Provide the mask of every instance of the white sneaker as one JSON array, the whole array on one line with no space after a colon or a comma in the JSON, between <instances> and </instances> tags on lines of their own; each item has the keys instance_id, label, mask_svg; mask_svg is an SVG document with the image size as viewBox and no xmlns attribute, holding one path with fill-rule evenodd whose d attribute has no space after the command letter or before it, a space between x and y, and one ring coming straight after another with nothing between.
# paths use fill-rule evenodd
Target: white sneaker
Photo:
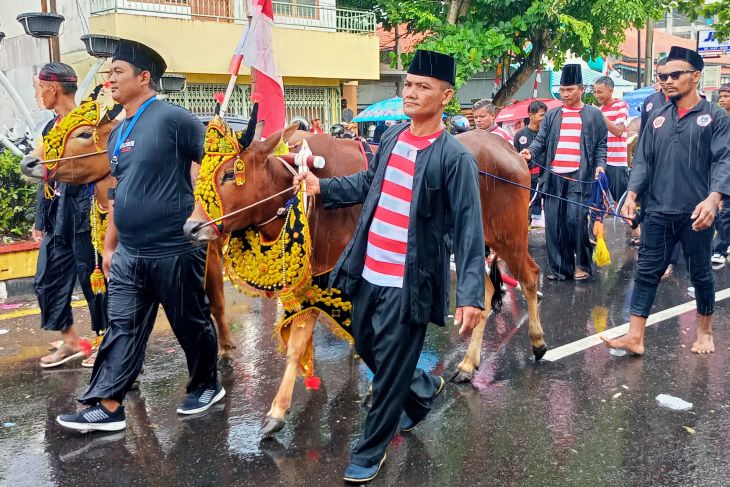
<instances>
[{"instance_id":1,"label":"white sneaker","mask_svg":"<svg viewBox=\"0 0 730 487\"><path fill-rule=\"evenodd\" d=\"M716 253L712 255L711 260L712 264L717 265L724 265L726 262L726 258L720 254Z\"/></svg>"}]
</instances>

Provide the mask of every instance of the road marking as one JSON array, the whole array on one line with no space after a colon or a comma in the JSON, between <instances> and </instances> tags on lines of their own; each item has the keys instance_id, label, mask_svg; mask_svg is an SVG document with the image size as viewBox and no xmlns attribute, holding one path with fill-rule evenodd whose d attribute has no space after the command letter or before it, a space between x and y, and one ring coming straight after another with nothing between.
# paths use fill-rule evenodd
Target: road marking
<instances>
[{"instance_id":1,"label":"road marking","mask_svg":"<svg viewBox=\"0 0 730 487\"><path fill-rule=\"evenodd\" d=\"M40 314L40 308L36 307L32 307L34 308L24 309L2 314L0 314L0 321L8 320L22 317L36 315ZM87 306L87 300L79 300L71 303L71 307L75 308Z\"/></svg>"},{"instance_id":2,"label":"road marking","mask_svg":"<svg viewBox=\"0 0 730 487\"><path fill-rule=\"evenodd\" d=\"M542 359L546 361L554 362L597 345L602 344L601 336L612 339L624 335L628 332L629 322L621 325L550 350L546 354ZM696 309L696 300L672 307L654 314L650 315L647 321L647 327L680 315L689 311ZM730 287L716 293L715 298L716 302L730 297Z\"/></svg>"}]
</instances>

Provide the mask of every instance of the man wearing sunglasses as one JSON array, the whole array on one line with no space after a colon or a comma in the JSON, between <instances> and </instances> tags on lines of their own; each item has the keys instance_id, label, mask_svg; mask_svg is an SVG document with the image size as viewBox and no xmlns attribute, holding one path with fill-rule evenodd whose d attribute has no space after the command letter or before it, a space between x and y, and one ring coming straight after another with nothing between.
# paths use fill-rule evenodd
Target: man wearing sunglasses
<instances>
[{"instance_id":1,"label":"man wearing sunglasses","mask_svg":"<svg viewBox=\"0 0 730 487\"><path fill-rule=\"evenodd\" d=\"M669 103L669 98L666 93L664 80L661 79L665 73L666 69L667 58L663 56L657 63L657 84L660 89L645 99L641 111L641 123L639 135L643 134L648 119L652 112L659 109L666 104Z\"/></svg>"},{"instance_id":2,"label":"man wearing sunglasses","mask_svg":"<svg viewBox=\"0 0 730 487\"><path fill-rule=\"evenodd\" d=\"M640 199L643 216L642 238L630 306L630 322L628 334L614 340L604 339L606 346L639 354L644 353L644 331L661 277L668 265L675 245L681 243L695 291L698 316L698 333L691 349L694 353L713 353L712 318L715 303L714 284L710 258L712 253L713 223L721 198L730 194L730 116L726 111L702 98L697 90L704 64L702 57L697 52L676 46L671 48L664 71L659 75L671 102L652 112L638 146L629 182L627 198L621 209L623 217L635 219L637 203Z\"/></svg>"}]
</instances>

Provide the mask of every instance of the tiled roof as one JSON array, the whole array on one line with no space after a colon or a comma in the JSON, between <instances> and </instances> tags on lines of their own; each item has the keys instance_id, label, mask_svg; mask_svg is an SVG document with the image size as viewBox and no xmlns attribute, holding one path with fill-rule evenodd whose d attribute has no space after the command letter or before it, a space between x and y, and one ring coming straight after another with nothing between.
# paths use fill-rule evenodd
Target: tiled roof
<instances>
[{"instance_id":1,"label":"tiled roof","mask_svg":"<svg viewBox=\"0 0 730 487\"><path fill-rule=\"evenodd\" d=\"M406 24L401 24L399 30L400 34L399 38L402 52L407 53L412 52L416 47L428 35L423 33L408 33ZM376 30L376 35L378 36L380 45L380 51L390 51L395 50L395 29L386 30L380 25Z\"/></svg>"}]
</instances>

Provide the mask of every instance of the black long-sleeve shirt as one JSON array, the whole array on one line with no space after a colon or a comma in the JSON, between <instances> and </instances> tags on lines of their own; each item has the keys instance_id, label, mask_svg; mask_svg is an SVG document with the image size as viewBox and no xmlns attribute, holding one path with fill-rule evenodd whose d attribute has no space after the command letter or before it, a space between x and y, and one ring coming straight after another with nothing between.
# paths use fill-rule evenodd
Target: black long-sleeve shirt
<instances>
[{"instance_id":1,"label":"black long-sleeve shirt","mask_svg":"<svg viewBox=\"0 0 730 487\"><path fill-rule=\"evenodd\" d=\"M657 212L677 214L692 213L696 206L712 192L730 195L730 116L722 109L702 98L697 105L680 118L676 104L672 102L652 111L649 117L634 158L634 164L627 189L636 193L641 200L644 212Z\"/></svg>"}]
</instances>

